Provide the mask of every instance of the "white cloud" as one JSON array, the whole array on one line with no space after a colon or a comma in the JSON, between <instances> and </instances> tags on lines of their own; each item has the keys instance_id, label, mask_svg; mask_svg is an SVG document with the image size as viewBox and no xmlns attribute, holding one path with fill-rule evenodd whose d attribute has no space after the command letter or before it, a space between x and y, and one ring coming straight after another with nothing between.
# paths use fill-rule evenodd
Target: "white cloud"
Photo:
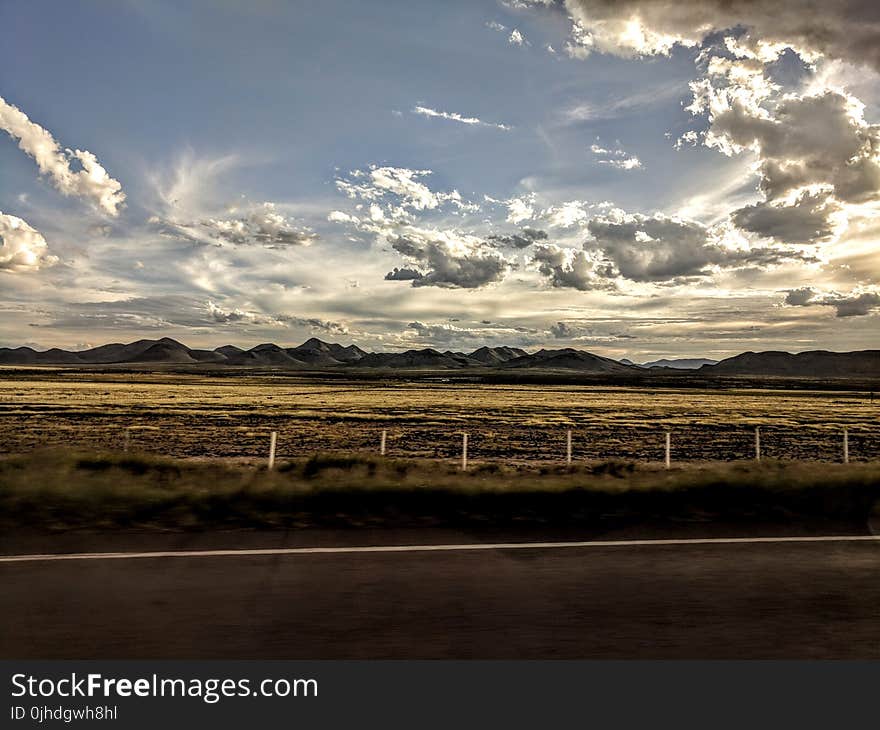
<instances>
[{"instance_id":1,"label":"white cloud","mask_svg":"<svg viewBox=\"0 0 880 730\"><path fill-rule=\"evenodd\" d=\"M587 210L590 206L583 201L579 201L575 200L566 202L556 206L552 206L542 212L542 216L546 219L549 226L557 228L569 228L586 223L588 216Z\"/></svg>"},{"instance_id":2,"label":"white cloud","mask_svg":"<svg viewBox=\"0 0 880 730\"><path fill-rule=\"evenodd\" d=\"M489 127L499 129L505 131L509 131L513 128L506 124L490 122L484 121L476 117L466 117L458 113L452 112L439 111L425 106L419 105L413 108L412 113L415 114L428 117L440 118L461 123L467 125Z\"/></svg>"},{"instance_id":3,"label":"white cloud","mask_svg":"<svg viewBox=\"0 0 880 730\"><path fill-rule=\"evenodd\" d=\"M530 45L529 42L519 30L514 28L511 32L508 38L509 44L519 46Z\"/></svg>"},{"instance_id":4,"label":"white cloud","mask_svg":"<svg viewBox=\"0 0 880 730\"><path fill-rule=\"evenodd\" d=\"M329 222L358 224L359 220L356 216L351 215L342 211L335 210L328 213L327 219Z\"/></svg>"},{"instance_id":5,"label":"white cloud","mask_svg":"<svg viewBox=\"0 0 880 730\"><path fill-rule=\"evenodd\" d=\"M368 171L356 170L351 173L348 179L340 179L336 181L337 187L351 198L374 202L384 199L389 195L397 199L398 203L405 208L420 211L435 209L445 202L452 201L461 201L461 195L456 191L445 193L436 193L419 180L432 174L431 170L416 170L383 166L385 167L370 167ZM399 211L395 217L399 217L403 211Z\"/></svg>"},{"instance_id":6,"label":"white cloud","mask_svg":"<svg viewBox=\"0 0 880 730\"><path fill-rule=\"evenodd\" d=\"M597 144L593 144L590 149L596 159L597 164L608 166L623 170L633 170L642 168L642 164L638 157L630 154L626 152L618 146L614 148L605 148Z\"/></svg>"},{"instance_id":7,"label":"white cloud","mask_svg":"<svg viewBox=\"0 0 880 730\"><path fill-rule=\"evenodd\" d=\"M48 254L48 246L43 236L22 219L12 215L0 213L0 271L15 272L26 272L35 271L44 266L50 265L56 262L57 258Z\"/></svg>"},{"instance_id":8,"label":"white cloud","mask_svg":"<svg viewBox=\"0 0 880 730\"><path fill-rule=\"evenodd\" d=\"M513 28L508 35L508 44L518 46L529 46L531 45L520 30ZM486 27L494 31L501 33L507 33L508 27L494 20L486 22ZM523 4L516 7L523 9L530 6Z\"/></svg>"},{"instance_id":9,"label":"white cloud","mask_svg":"<svg viewBox=\"0 0 880 730\"><path fill-rule=\"evenodd\" d=\"M504 202L508 210L507 222L517 224L523 221L534 219L535 215L534 204L534 195L530 195L511 198Z\"/></svg>"},{"instance_id":10,"label":"white cloud","mask_svg":"<svg viewBox=\"0 0 880 730\"><path fill-rule=\"evenodd\" d=\"M768 80L767 64L758 58L733 59L711 56L708 61L706 78L691 83L695 98L688 108L695 115L705 116L709 126L702 135L689 134L688 142L698 141L729 156L746 153L755 155L762 201L732 212L732 220L743 229L786 243L811 244L833 240L845 229L850 213L858 211L858 206L880 202L880 125L869 124L864 117L864 105L843 90L817 89L812 84L811 93L782 93L780 87Z\"/></svg>"},{"instance_id":11,"label":"white cloud","mask_svg":"<svg viewBox=\"0 0 880 730\"><path fill-rule=\"evenodd\" d=\"M98 211L116 217L125 201L125 195L119 182L111 177L100 164L93 153L83 150L61 149L58 143L48 131L32 121L19 109L0 97L0 127L16 140L23 151L33 158L42 174L47 175L53 186L64 195L82 198L89 201ZM80 168L74 170L72 166Z\"/></svg>"}]
</instances>

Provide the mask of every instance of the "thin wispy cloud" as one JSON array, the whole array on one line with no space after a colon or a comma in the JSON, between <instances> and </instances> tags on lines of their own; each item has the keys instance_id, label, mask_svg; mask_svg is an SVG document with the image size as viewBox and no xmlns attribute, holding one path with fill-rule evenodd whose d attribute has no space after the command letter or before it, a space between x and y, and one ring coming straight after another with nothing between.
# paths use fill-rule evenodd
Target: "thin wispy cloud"
<instances>
[{"instance_id":1,"label":"thin wispy cloud","mask_svg":"<svg viewBox=\"0 0 880 730\"><path fill-rule=\"evenodd\" d=\"M489 127L505 131L509 131L514 128L510 125L485 121L475 117L468 117L458 113L442 111L419 105L412 108L412 113L418 115L435 118L439 118L467 125L476 126Z\"/></svg>"},{"instance_id":2,"label":"thin wispy cloud","mask_svg":"<svg viewBox=\"0 0 880 730\"><path fill-rule=\"evenodd\" d=\"M632 113L646 110L654 105L686 97L688 92L683 89L680 83L674 82L630 94L613 96L605 99L584 101L565 108L561 114L561 121L565 124L573 124L601 120L609 120L625 117Z\"/></svg>"}]
</instances>

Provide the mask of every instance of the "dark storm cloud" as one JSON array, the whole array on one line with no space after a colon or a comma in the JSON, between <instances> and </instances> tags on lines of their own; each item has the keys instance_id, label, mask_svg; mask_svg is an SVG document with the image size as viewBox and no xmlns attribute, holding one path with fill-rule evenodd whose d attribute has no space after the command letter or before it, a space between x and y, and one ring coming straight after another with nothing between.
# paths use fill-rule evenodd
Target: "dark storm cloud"
<instances>
[{"instance_id":1,"label":"dark storm cloud","mask_svg":"<svg viewBox=\"0 0 880 730\"><path fill-rule=\"evenodd\" d=\"M546 231L525 227L520 232L507 235L489 235L488 240L502 245L509 246L520 249L526 248L534 243L548 240L548 235Z\"/></svg>"},{"instance_id":2,"label":"dark storm cloud","mask_svg":"<svg viewBox=\"0 0 880 730\"><path fill-rule=\"evenodd\" d=\"M412 287L431 286L457 288L477 288L502 279L510 264L484 242L466 236L454 241L447 237L431 237L420 233L406 236L398 236L390 241L392 248L428 270L422 276L412 279Z\"/></svg>"},{"instance_id":3,"label":"dark storm cloud","mask_svg":"<svg viewBox=\"0 0 880 730\"><path fill-rule=\"evenodd\" d=\"M394 281L411 281L423 278L423 274L419 270L408 268L400 268L396 267L385 275L385 280Z\"/></svg>"},{"instance_id":4,"label":"dark storm cloud","mask_svg":"<svg viewBox=\"0 0 880 730\"><path fill-rule=\"evenodd\" d=\"M608 267L599 264L584 251L561 247L551 244L536 245L532 262L537 265L538 271L547 278L553 288L571 288L582 291L612 288L608 278L612 273Z\"/></svg>"},{"instance_id":5,"label":"dark storm cloud","mask_svg":"<svg viewBox=\"0 0 880 730\"><path fill-rule=\"evenodd\" d=\"M776 205L763 202L741 208L732 214L733 223L740 228L784 243L803 244L813 244L829 240L835 232L830 215L839 208L825 193L820 193L813 195L805 193L790 205Z\"/></svg>"},{"instance_id":6,"label":"dark storm cloud","mask_svg":"<svg viewBox=\"0 0 880 730\"><path fill-rule=\"evenodd\" d=\"M610 261L623 278L641 282L661 282L708 274L709 267L733 268L743 266L769 266L794 258L804 259L809 257L782 249L769 248L737 249L728 248L713 240L708 229L698 222L669 217L659 214L648 216L637 214L619 214L591 219L587 227L594 238L584 244L585 249L598 251Z\"/></svg>"},{"instance_id":7,"label":"dark storm cloud","mask_svg":"<svg viewBox=\"0 0 880 730\"><path fill-rule=\"evenodd\" d=\"M785 303L791 306L807 306L816 294L810 287L805 287L799 289L789 290L785 299Z\"/></svg>"},{"instance_id":8,"label":"dark storm cloud","mask_svg":"<svg viewBox=\"0 0 880 730\"><path fill-rule=\"evenodd\" d=\"M851 292L847 294L833 292L822 295L810 288L803 288L789 291L784 301L788 306L830 306L835 308L837 317L845 317L864 316L870 314L876 309L880 308L880 292L874 291Z\"/></svg>"}]
</instances>

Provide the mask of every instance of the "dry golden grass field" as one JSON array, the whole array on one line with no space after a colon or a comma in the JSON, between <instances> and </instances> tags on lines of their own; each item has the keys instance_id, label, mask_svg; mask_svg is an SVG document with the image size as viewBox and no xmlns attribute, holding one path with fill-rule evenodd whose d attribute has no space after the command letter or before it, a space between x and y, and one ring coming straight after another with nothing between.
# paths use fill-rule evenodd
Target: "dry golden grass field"
<instances>
[{"instance_id":1,"label":"dry golden grass field","mask_svg":"<svg viewBox=\"0 0 880 730\"><path fill-rule=\"evenodd\" d=\"M371 382L317 380L287 375L194 375L48 370L40 372L0 371L0 441L4 453L25 453L44 446L123 448L128 430L131 450L177 457L243 458L266 455L270 430L278 431L278 458L303 458L318 452L377 452L381 429L387 429L388 456L406 458L456 458L460 452L462 431L468 433L472 461L559 462L565 458L565 431L572 428L574 461L589 459L629 459L655 461L663 459L665 429L671 430L673 460L734 460L754 456L754 427L761 426L763 452L768 458L840 461L843 429L848 428L852 461L880 459L880 403L865 392L749 389L685 389L559 385L490 385L398 380Z\"/></svg>"}]
</instances>

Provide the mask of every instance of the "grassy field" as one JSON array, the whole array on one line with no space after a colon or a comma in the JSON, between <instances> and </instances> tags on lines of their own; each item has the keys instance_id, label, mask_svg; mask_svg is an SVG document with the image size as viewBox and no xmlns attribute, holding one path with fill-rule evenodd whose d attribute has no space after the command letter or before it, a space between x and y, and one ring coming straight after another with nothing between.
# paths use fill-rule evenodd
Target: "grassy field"
<instances>
[{"instance_id":1,"label":"grassy field","mask_svg":"<svg viewBox=\"0 0 880 730\"><path fill-rule=\"evenodd\" d=\"M400 526L551 526L671 522L784 523L817 521L845 523L864 530L880 494L880 463L825 466L818 470L810 464L787 462L698 463L671 469L622 461L600 461L572 467L485 464L463 473L447 463L319 455L306 460L281 461L274 471L248 463L168 458L97 450L81 451L59 448L0 458L0 527L11 532L14 528L67 529L148 528L172 529Z\"/></svg>"},{"instance_id":2,"label":"grassy field","mask_svg":"<svg viewBox=\"0 0 880 730\"><path fill-rule=\"evenodd\" d=\"M471 457L476 462L557 463L564 458L565 429L572 428L575 460L614 459L656 461L663 459L664 430L672 429L673 460L742 460L754 455L754 426L761 425L764 454L769 458L833 461L841 460L843 426L849 429L852 460L880 459L880 403L861 392L751 389L661 389L564 385L492 385L396 380L369 383L307 379L294 376L136 374L49 370L30 374L0 371L0 442L4 453L26 453L38 448L60 445L122 449L129 430L131 449L172 457L223 458L257 457L266 454L269 431L279 431L278 457L303 459L316 452L376 453L381 429L388 429L388 456L404 458L455 459L460 452L460 433L468 431Z\"/></svg>"}]
</instances>

